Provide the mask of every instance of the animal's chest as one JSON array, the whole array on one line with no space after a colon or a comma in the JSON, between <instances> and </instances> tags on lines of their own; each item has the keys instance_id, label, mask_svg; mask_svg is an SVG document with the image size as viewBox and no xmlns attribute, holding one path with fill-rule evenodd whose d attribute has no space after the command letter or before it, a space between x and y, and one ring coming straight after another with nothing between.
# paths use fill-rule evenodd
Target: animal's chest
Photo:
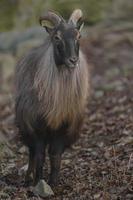
<instances>
[{"instance_id":1,"label":"animal's chest","mask_svg":"<svg viewBox=\"0 0 133 200\"><path fill-rule=\"evenodd\" d=\"M47 120L48 125L49 125L54 128L57 128L61 123L66 121L71 122L75 119L82 108L83 106L84 100L84 96L82 88L82 80L80 77L80 72L78 78L76 73L74 74L67 74L61 73L63 74L58 74L58 76L53 78L51 85L46 88L47 93L47 97L45 97L45 106L46 104L45 111L45 117Z\"/></svg>"}]
</instances>

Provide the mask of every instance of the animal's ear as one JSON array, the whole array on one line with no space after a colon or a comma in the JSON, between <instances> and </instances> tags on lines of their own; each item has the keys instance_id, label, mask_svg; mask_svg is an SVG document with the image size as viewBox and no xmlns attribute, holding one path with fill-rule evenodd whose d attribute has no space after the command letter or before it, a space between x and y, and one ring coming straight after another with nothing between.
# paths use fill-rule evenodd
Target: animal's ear
<instances>
[{"instance_id":1,"label":"animal's ear","mask_svg":"<svg viewBox=\"0 0 133 200\"><path fill-rule=\"evenodd\" d=\"M83 13L82 12L80 9L75 9L77 10L74 10L69 19L69 23L73 22L72 23L76 26L74 27L78 27L79 30L81 26L81 22L80 24L82 17ZM83 25L82 26L83 28Z\"/></svg>"},{"instance_id":2,"label":"animal's ear","mask_svg":"<svg viewBox=\"0 0 133 200\"><path fill-rule=\"evenodd\" d=\"M51 33L53 30L55 26L54 23L51 22L51 21L44 19L43 18L40 22L41 26L45 28L48 33Z\"/></svg>"},{"instance_id":3,"label":"animal's ear","mask_svg":"<svg viewBox=\"0 0 133 200\"><path fill-rule=\"evenodd\" d=\"M49 12L45 13L45 15L39 18L39 21L41 26L45 27L45 28L48 33L52 33L51 32L55 27L59 25L62 19L62 18L53 12L51 11L47 11Z\"/></svg>"}]
</instances>

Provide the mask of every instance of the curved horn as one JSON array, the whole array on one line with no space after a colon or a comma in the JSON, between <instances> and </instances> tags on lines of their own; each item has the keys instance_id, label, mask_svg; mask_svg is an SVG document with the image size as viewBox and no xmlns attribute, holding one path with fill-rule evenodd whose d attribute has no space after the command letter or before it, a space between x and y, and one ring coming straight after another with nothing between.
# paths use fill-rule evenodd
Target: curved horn
<instances>
[{"instance_id":1,"label":"curved horn","mask_svg":"<svg viewBox=\"0 0 133 200\"><path fill-rule=\"evenodd\" d=\"M40 25L42 25L42 21L45 20L49 20L50 21L55 25L57 25L61 22L62 18L56 14L50 11L48 11L45 15L40 17L39 19Z\"/></svg>"},{"instance_id":2,"label":"curved horn","mask_svg":"<svg viewBox=\"0 0 133 200\"><path fill-rule=\"evenodd\" d=\"M71 21L76 25L78 21L82 18L83 14L81 10L79 9L75 9L77 10L74 10L69 19L69 24Z\"/></svg>"}]
</instances>

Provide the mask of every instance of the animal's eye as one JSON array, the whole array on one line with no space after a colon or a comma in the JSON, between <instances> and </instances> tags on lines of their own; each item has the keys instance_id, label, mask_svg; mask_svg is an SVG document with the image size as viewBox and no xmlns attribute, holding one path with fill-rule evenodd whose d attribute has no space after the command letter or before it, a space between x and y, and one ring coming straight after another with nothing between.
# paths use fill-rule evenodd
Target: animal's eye
<instances>
[{"instance_id":1,"label":"animal's eye","mask_svg":"<svg viewBox=\"0 0 133 200\"><path fill-rule=\"evenodd\" d=\"M61 38L57 35L54 36L55 41L57 41L57 42L61 40Z\"/></svg>"}]
</instances>

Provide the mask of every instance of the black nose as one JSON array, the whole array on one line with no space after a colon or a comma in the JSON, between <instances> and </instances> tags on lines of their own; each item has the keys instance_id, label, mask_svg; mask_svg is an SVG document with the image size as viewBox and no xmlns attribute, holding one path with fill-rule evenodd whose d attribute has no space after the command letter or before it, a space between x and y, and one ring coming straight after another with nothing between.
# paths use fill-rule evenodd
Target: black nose
<instances>
[{"instance_id":1,"label":"black nose","mask_svg":"<svg viewBox=\"0 0 133 200\"><path fill-rule=\"evenodd\" d=\"M69 58L69 62L73 64L77 64L76 63L78 59L78 58L74 56Z\"/></svg>"}]
</instances>

